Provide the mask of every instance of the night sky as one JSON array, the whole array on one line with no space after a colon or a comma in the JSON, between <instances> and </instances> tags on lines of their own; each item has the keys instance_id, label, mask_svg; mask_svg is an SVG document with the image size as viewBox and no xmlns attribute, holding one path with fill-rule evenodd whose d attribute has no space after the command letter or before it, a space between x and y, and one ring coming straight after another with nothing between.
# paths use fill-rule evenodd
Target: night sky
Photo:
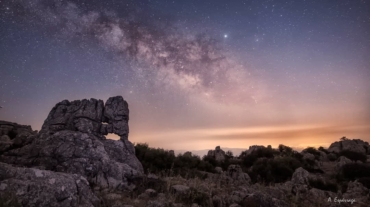
<instances>
[{"instance_id":1,"label":"night sky","mask_svg":"<svg viewBox=\"0 0 370 207\"><path fill-rule=\"evenodd\" d=\"M177 150L184 149L190 150L209 149L217 146L235 148L247 148L251 145L273 145L283 144L298 148L309 146L326 146L344 136L370 141L370 1L364 0L258 0L253 1L199 0L174 1L156 0L0 0L0 107L0 119L30 125L38 131L54 104L65 99L72 100L91 98L106 100L111 96L121 95L128 101L130 110L130 131L129 140L136 143L147 142L150 146Z\"/></svg>"}]
</instances>

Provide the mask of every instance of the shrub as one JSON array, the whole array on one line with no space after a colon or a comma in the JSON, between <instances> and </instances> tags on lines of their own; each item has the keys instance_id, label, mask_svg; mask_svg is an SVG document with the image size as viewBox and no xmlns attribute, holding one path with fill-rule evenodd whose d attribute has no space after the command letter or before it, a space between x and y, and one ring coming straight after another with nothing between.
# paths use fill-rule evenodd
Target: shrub
<instances>
[{"instance_id":1,"label":"shrub","mask_svg":"<svg viewBox=\"0 0 370 207\"><path fill-rule=\"evenodd\" d=\"M292 148L281 144L278 146L278 149L282 156L291 156L293 153L294 152Z\"/></svg>"},{"instance_id":2,"label":"shrub","mask_svg":"<svg viewBox=\"0 0 370 207\"><path fill-rule=\"evenodd\" d=\"M19 204L17 200L17 197L15 193L8 192L4 192L0 194L0 207L20 207L23 206Z\"/></svg>"},{"instance_id":3,"label":"shrub","mask_svg":"<svg viewBox=\"0 0 370 207\"><path fill-rule=\"evenodd\" d=\"M155 173L168 169L170 169L173 164L175 160L175 156L167 151L168 150L159 149L149 148L148 144L144 143L145 144L136 144L135 147L135 153L140 162L141 162L146 173L150 172Z\"/></svg>"},{"instance_id":4,"label":"shrub","mask_svg":"<svg viewBox=\"0 0 370 207\"><path fill-rule=\"evenodd\" d=\"M327 191L335 192L335 194L338 190L338 186L333 182L325 182L324 180L320 179L309 179L309 182L310 186L311 186L315 188Z\"/></svg>"},{"instance_id":5,"label":"shrub","mask_svg":"<svg viewBox=\"0 0 370 207\"><path fill-rule=\"evenodd\" d=\"M370 177L361 177L363 178L359 178L358 181L363 184L366 188L370 189Z\"/></svg>"},{"instance_id":6,"label":"shrub","mask_svg":"<svg viewBox=\"0 0 370 207\"><path fill-rule=\"evenodd\" d=\"M342 168L341 175L346 179L352 180L370 176L370 167L368 164L350 163L349 164L345 164Z\"/></svg>"},{"instance_id":7,"label":"shrub","mask_svg":"<svg viewBox=\"0 0 370 207\"><path fill-rule=\"evenodd\" d=\"M309 147L305 149L301 152L303 152L310 153L314 155L316 158L320 157L320 153L319 150L315 149L317 148L311 147Z\"/></svg>"},{"instance_id":8,"label":"shrub","mask_svg":"<svg viewBox=\"0 0 370 207\"><path fill-rule=\"evenodd\" d=\"M249 167L253 165L255 161L260 158L273 158L275 154L276 156L280 152L271 148L260 148L258 149L257 149L251 153L250 154L242 153L242 165L246 166L244 167Z\"/></svg>"},{"instance_id":9,"label":"shrub","mask_svg":"<svg viewBox=\"0 0 370 207\"><path fill-rule=\"evenodd\" d=\"M342 151L341 150L340 156L344 156L354 161L355 161L359 160L363 162L366 162L367 158L367 156L361 153L357 152L350 151L346 150Z\"/></svg>"},{"instance_id":10,"label":"shrub","mask_svg":"<svg viewBox=\"0 0 370 207\"><path fill-rule=\"evenodd\" d=\"M324 148L325 147L320 146L318 149L318 150L323 152L327 154L329 154L329 151Z\"/></svg>"},{"instance_id":11,"label":"shrub","mask_svg":"<svg viewBox=\"0 0 370 207\"><path fill-rule=\"evenodd\" d=\"M300 162L296 159L291 157L280 157L278 158L272 159L262 158L258 159L253 165L251 172L250 170L250 175L252 179L256 182L261 181L265 183L275 183L284 182L290 179L295 170L296 169L301 166Z\"/></svg>"}]
</instances>

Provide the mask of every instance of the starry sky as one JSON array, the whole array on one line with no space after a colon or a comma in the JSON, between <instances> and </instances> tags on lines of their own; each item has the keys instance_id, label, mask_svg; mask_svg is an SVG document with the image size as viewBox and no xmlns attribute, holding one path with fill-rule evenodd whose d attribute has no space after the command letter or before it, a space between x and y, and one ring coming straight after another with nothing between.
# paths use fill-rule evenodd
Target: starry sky
<instances>
[{"instance_id":1,"label":"starry sky","mask_svg":"<svg viewBox=\"0 0 370 207\"><path fill-rule=\"evenodd\" d=\"M130 110L130 131L129 140L135 143L146 142L151 146L179 150L197 150L213 148L218 145L230 148L247 148L251 145L272 145L285 144L299 149L308 146L326 146L344 136L370 141L370 1L362 0L237 0L233 1L219 0L105 0L0 0L0 107L0 119L30 125L38 131L52 107L59 101L95 98L105 100L112 96L121 95L128 101Z\"/></svg>"}]
</instances>

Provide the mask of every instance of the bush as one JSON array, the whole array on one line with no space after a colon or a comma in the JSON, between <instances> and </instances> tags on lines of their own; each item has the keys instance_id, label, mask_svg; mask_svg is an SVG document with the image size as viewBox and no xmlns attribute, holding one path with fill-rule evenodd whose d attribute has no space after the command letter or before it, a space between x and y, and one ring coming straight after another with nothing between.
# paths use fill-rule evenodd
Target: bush
<instances>
[{"instance_id":1,"label":"bush","mask_svg":"<svg viewBox=\"0 0 370 207\"><path fill-rule=\"evenodd\" d=\"M300 162L297 159L289 157L281 157L279 158L272 159L262 158L258 159L253 165L252 170L250 170L250 175L254 182L263 181L261 182L268 183L275 183L284 182L290 179L295 170L296 169L301 166Z\"/></svg>"},{"instance_id":2,"label":"bush","mask_svg":"<svg viewBox=\"0 0 370 207\"><path fill-rule=\"evenodd\" d=\"M337 193L338 189L338 186L333 182L325 182L324 180L320 179L309 179L309 185L315 188L327 191L329 191Z\"/></svg>"},{"instance_id":3,"label":"bush","mask_svg":"<svg viewBox=\"0 0 370 207\"><path fill-rule=\"evenodd\" d=\"M310 153L314 155L316 157L314 158L319 158L320 157L320 153L319 150L315 149L317 148L311 147L309 147L305 149L301 152L303 152Z\"/></svg>"},{"instance_id":4,"label":"bush","mask_svg":"<svg viewBox=\"0 0 370 207\"><path fill-rule=\"evenodd\" d=\"M329 151L324 148L325 147L320 146L318 149L318 150L323 152L327 154L329 154Z\"/></svg>"},{"instance_id":5,"label":"bush","mask_svg":"<svg viewBox=\"0 0 370 207\"><path fill-rule=\"evenodd\" d=\"M351 180L353 180L370 176L370 167L368 164L350 163L349 164L345 164L342 168L342 170L341 172L344 178Z\"/></svg>"},{"instance_id":6,"label":"bush","mask_svg":"<svg viewBox=\"0 0 370 207\"><path fill-rule=\"evenodd\" d=\"M249 167L253 165L255 161L256 161L260 158L273 158L275 154L276 156L280 152L271 148L260 148L258 149L257 149L251 153L250 154L242 153L242 165L246 166L244 167Z\"/></svg>"},{"instance_id":7,"label":"bush","mask_svg":"<svg viewBox=\"0 0 370 207\"><path fill-rule=\"evenodd\" d=\"M359 161L366 162L367 158L367 156L361 153L345 150L343 151L341 151L340 156L344 156L354 161L361 160Z\"/></svg>"},{"instance_id":8,"label":"bush","mask_svg":"<svg viewBox=\"0 0 370 207\"><path fill-rule=\"evenodd\" d=\"M153 173L157 173L167 169L171 169L172 166L175 160L175 156L167 151L168 150L159 149L149 148L148 144L144 143L145 144L136 144L135 147L135 153L140 162L142 163L145 173L151 172Z\"/></svg>"},{"instance_id":9,"label":"bush","mask_svg":"<svg viewBox=\"0 0 370 207\"><path fill-rule=\"evenodd\" d=\"M370 189L370 177L363 177L357 180L359 181L359 182L363 184L366 188Z\"/></svg>"}]
</instances>

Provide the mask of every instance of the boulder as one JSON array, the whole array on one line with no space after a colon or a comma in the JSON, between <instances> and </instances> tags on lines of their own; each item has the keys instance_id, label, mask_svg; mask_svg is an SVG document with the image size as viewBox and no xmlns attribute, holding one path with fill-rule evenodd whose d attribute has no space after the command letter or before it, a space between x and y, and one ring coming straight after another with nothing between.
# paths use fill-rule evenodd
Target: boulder
<instances>
[{"instance_id":1,"label":"boulder","mask_svg":"<svg viewBox=\"0 0 370 207\"><path fill-rule=\"evenodd\" d=\"M336 169L340 169L341 168L346 164L348 164L354 162L346 157L342 156L340 156L336 165Z\"/></svg>"},{"instance_id":2,"label":"boulder","mask_svg":"<svg viewBox=\"0 0 370 207\"><path fill-rule=\"evenodd\" d=\"M227 170L227 175L233 179L234 181L235 182L239 184L250 184L251 180L251 179L248 174L243 172L240 166L241 165L229 165L228 169Z\"/></svg>"},{"instance_id":3,"label":"boulder","mask_svg":"<svg viewBox=\"0 0 370 207\"><path fill-rule=\"evenodd\" d=\"M30 206L47 207L51 206L62 207L87 207L100 206L100 200L92 193L88 182L84 177L80 175L61 173L31 168L26 168L14 167L4 163L0 163L0 198L4 203L9 201L7 199L14 199L23 206Z\"/></svg>"},{"instance_id":4,"label":"boulder","mask_svg":"<svg viewBox=\"0 0 370 207\"><path fill-rule=\"evenodd\" d=\"M304 185L309 184L309 180L310 176L309 172L301 167L297 168L299 169L296 169L292 176L292 178L291 180L294 185Z\"/></svg>"}]
</instances>

